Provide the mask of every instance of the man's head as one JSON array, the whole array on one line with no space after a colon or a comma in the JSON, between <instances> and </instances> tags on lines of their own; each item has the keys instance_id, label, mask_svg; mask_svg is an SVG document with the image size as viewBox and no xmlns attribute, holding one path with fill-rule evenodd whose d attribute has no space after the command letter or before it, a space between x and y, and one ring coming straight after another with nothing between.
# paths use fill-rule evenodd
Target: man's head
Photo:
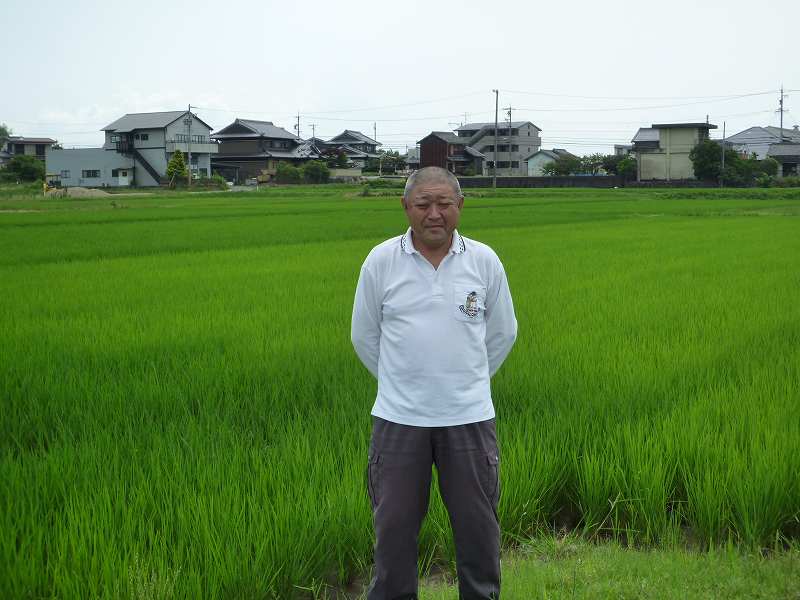
<instances>
[{"instance_id":1,"label":"man's head","mask_svg":"<svg viewBox=\"0 0 800 600\"><path fill-rule=\"evenodd\" d=\"M449 243L452 234L458 224L461 209L463 205L463 197L458 180L451 172L439 167L426 167L414 172L407 180L402 201L409 223L414 235L415 244L420 244L427 249L438 249Z\"/></svg>"}]
</instances>

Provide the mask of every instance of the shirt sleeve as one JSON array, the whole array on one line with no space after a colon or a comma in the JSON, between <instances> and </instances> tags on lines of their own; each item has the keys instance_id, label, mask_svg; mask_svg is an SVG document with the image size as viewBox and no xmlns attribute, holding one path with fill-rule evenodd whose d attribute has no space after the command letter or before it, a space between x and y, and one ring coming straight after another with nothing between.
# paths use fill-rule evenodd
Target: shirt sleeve
<instances>
[{"instance_id":1,"label":"shirt sleeve","mask_svg":"<svg viewBox=\"0 0 800 600\"><path fill-rule=\"evenodd\" d=\"M355 294L351 327L351 340L357 355L364 365L374 377L378 378L378 364L380 341L381 305L377 291L377 282L365 263L361 270Z\"/></svg>"},{"instance_id":2,"label":"shirt sleeve","mask_svg":"<svg viewBox=\"0 0 800 600\"><path fill-rule=\"evenodd\" d=\"M485 342L490 376L494 375L500 367L510 351L516 339L517 331L517 325L510 291L506 275L502 265L497 258L492 285L488 293L485 317L486 321L486 329Z\"/></svg>"}]
</instances>

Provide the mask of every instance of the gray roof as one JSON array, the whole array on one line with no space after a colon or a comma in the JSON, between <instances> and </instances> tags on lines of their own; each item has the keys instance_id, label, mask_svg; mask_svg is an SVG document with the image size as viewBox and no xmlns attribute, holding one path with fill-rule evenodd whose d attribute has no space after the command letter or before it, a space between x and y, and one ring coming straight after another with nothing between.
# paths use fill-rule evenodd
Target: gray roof
<instances>
[{"instance_id":1,"label":"gray roof","mask_svg":"<svg viewBox=\"0 0 800 600\"><path fill-rule=\"evenodd\" d=\"M774 143L769 146L768 156L775 157L789 157L800 156L800 143L790 143L784 142L782 143Z\"/></svg>"},{"instance_id":2,"label":"gray roof","mask_svg":"<svg viewBox=\"0 0 800 600\"><path fill-rule=\"evenodd\" d=\"M336 138L347 136L355 139L361 142L373 145L382 145L382 144L358 131L354 130L350 130L346 129L346 130L330 139L328 143L335 143Z\"/></svg>"},{"instance_id":3,"label":"gray roof","mask_svg":"<svg viewBox=\"0 0 800 600\"><path fill-rule=\"evenodd\" d=\"M298 142L303 141L298 136L280 127L276 126L271 121L263 121L237 118L234 122L210 136L215 139L222 139L248 137L258 138L263 137L275 139L286 139L293 140ZM237 125L242 126L250 130L251 134L243 134L238 132L230 133L225 133L226 130Z\"/></svg>"},{"instance_id":4,"label":"gray roof","mask_svg":"<svg viewBox=\"0 0 800 600\"><path fill-rule=\"evenodd\" d=\"M551 150L542 149L532 153L523 160L526 161L539 154L542 154L554 160L558 160L560 158L578 158L573 154L564 149L559 149L555 148Z\"/></svg>"},{"instance_id":5,"label":"gray roof","mask_svg":"<svg viewBox=\"0 0 800 600\"><path fill-rule=\"evenodd\" d=\"M486 156L482 153L474 148L470 146L466 146L465 149L465 153L470 155L474 157L486 159Z\"/></svg>"},{"instance_id":6,"label":"gray roof","mask_svg":"<svg viewBox=\"0 0 800 600\"><path fill-rule=\"evenodd\" d=\"M431 135L435 136L439 138L448 143L465 145L469 142L470 138L468 137L459 137L455 134L450 132L432 131L427 138Z\"/></svg>"},{"instance_id":7,"label":"gray roof","mask_svg":"<svg viewBox=\"0 0 800 600\"><path fill-rule=\"evenodd\" d=\"M800 130L796 129L783 128L771 126L768 126L763 128L776 137L779 138L781 137L781 131L783 134L783 139L787 139L796 142L800 142Z\"/></svg>"},{"instance_id":8,"label":"gray roof","mask_svg":"<svg viewBox=\"0 0 800 600\"><path fill-rule=\"evenodd\" d=\"M6 140L10 143L16 143L39 144L52 144L56 143L56 140L50 138L44 137L35 137L13 136L9 136Z\"/></svg>"},{"instance_id":9,"label":"gray roof","mask_svg":"<svg viewBox=\"0 0 800 600\"><path fill-rule=\"evenodd\" d=\"M486 127L494 128L495 124L494 122L480 122L478 123L467 123L454 130L457 131L476 131ZM511 121L511 128L518 128L528 124L533 125L537 130L542 131L536 125L529 121ZM503 128L507 128L509 122L502 121L498 121L498 129Z\"/></svg>"},{"instance_id":10,"label":"gray roof","mask_svg":"<svg viewBox=\"0 0 800 600\"><path fill-rule=\"evenodd\" d=\"M658 130L654 128L639 128L633 139L631 141L635 143L638 142L658 142L660 138Z\"/></svg>"},{"instance_id":11,"label":"gray roof","mask_svg":"<svg viewBox=\"0 0 800 600\"><path fill-rule=\"evenodd\" d=\"M127 114L101 129L101 131L113 131L119 133L127 133L135 130L144 129L162 129L187 114L187 110L181 111L152 112L148 113L131 113ZM193 113L193 117L211 129L212 128Z\"/></svg>"}]
</instances>

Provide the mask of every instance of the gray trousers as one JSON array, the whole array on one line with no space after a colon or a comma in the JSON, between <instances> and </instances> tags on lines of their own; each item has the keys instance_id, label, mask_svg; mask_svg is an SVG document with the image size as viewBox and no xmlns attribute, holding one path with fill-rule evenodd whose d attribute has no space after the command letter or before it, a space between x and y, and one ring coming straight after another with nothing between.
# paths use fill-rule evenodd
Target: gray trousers
<instances>
[{"instance_id":1,"label":"gray trousers","mask_svg":"<svg viewBox=\"0 0 800 600\"><path fill-rule=\"evenodd\" d=\"M373 416L373 427L368 459L368 489L372 507L375 533L374 572L367 596L368 600L412 600L418 597L418 534L428 506L433 464L437 467L440 492L448 512L454 534L460 600L497 600L500 593L500 533L497 510L500 492L498 451L494 419L464 425L444 427L421 427L401 425Z\"/></svg>"}]
</instances>

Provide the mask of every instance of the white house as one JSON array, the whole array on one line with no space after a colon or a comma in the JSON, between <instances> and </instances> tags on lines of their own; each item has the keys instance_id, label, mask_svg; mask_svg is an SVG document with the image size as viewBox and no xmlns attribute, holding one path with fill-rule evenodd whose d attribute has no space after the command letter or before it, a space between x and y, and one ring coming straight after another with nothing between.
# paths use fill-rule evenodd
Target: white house
<instances>
[{"instance_id":1,"label":"white house","mask_svg":"<svg viewBox=\"0 0 800 600\"><path fill-rule=\"evenodd\" d=\"M544 176L543 168L548 164L556 161L560 158L578 158L566 150L555 148L551 150L539 150L531 154L524 159L527 166L527 176Z\"/></svg>"}]
</instances>

